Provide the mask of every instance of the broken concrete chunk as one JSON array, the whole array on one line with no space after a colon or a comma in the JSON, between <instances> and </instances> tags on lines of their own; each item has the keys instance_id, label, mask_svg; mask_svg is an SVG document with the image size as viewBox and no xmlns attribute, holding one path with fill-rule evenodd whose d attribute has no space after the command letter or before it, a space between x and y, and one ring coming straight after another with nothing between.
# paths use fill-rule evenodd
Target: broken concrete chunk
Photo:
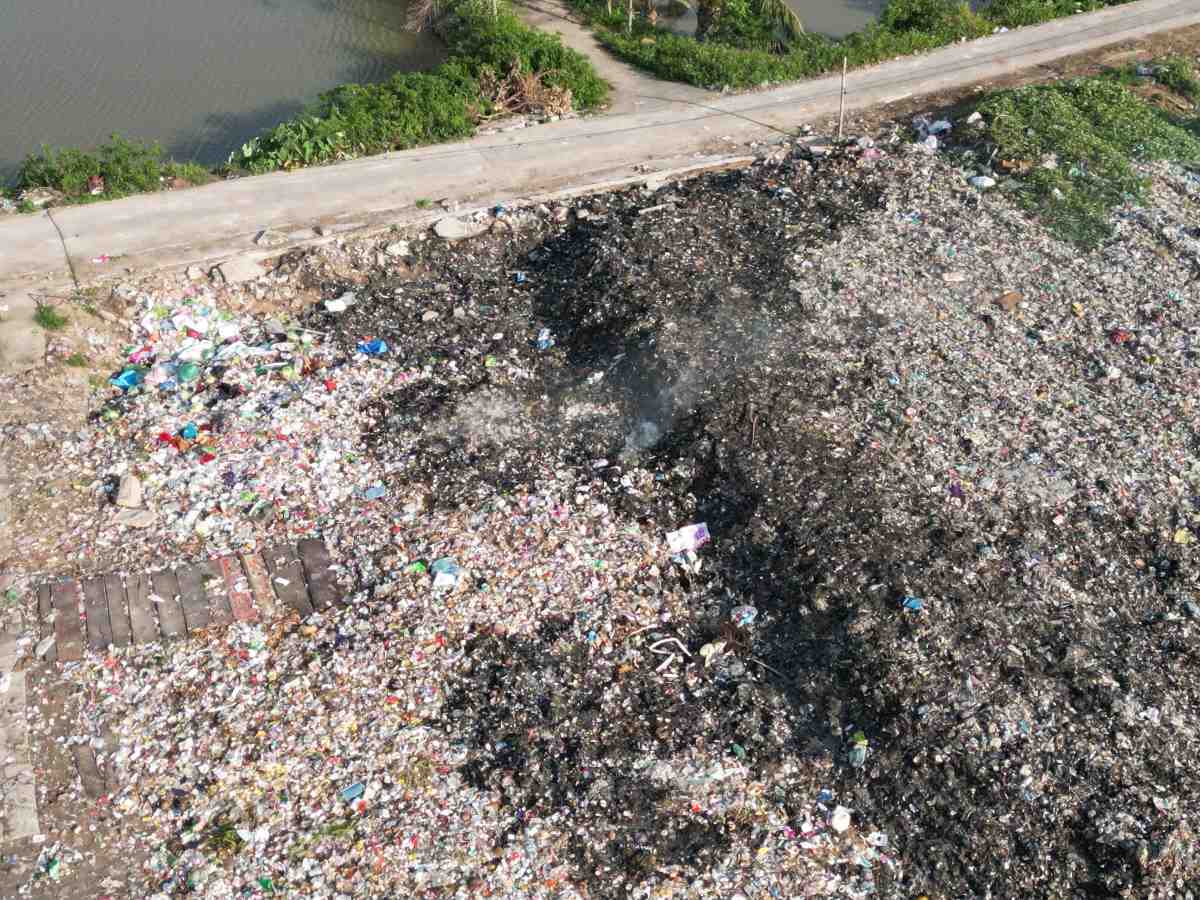
<instances>
[{"instance_id":1,"label":"broken concrete chunk","mask_svg":"<svg viewBox=\"0 0 1200 900\"><path fill-rule=\"evenodd\" d=\"M143 491L141 482L136 476L128 474L121 477L116 502L117 506L127 509L136 509L141 507L143 502Z\"/></svg>"},{"instance_id":2,"label":"broken concrete chunk","mask_svg":"<svg viewBox=\"0 0 1200 900\"><path fill-rule=\"evenodd\" d=\"M465 222L453 217L446 217L439 220L434 227L435 235L447 241L453 241L473 238L481 235L489 229L489 223L483 222Z\"/></svg>"}]
</instances>

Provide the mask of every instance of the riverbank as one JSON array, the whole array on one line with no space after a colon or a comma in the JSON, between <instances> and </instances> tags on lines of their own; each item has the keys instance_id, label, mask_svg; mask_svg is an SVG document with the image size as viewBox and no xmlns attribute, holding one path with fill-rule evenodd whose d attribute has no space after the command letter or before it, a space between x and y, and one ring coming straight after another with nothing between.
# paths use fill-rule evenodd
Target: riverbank
<instances>
[{"instance_id":1,"label":"riverbank","mask_svg":"<svg viewBox=\"0 0 1200 900\"><path fill-rule=\"evenodd\" d=\"M400 73L380 84L346 84L325 93L309 109L230 152L228 163L214 170L166 159L160 146L117 137L94 152L70 148L45 151L27 158L7 199L18 210L98 202L141 193L179 189L214 179L292 169L466 138L488 120L519 113L554 118L599 107L609 91L586 57L563 46L558 39L528 27L502 3L493 16L490 4L463 2L448 8L437 24L449 51L445 62L428 72Z\"/></svg>"}]
</instances>

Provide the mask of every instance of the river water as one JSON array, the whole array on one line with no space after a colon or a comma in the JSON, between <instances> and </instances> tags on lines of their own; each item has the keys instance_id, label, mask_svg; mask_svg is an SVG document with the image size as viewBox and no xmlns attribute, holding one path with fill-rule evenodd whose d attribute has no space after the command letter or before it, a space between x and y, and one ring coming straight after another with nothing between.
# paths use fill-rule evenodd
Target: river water
<instances>
[{"instance_id":1,"label":"river water","mask_svg":"<svg viewBox=\"0 0 1200 900\"><path fill-rule=\"evenodd\" d=\"M435 37L404 32L404 0L0 0L0 183L11 179L24 156L44 144L92 147L113 132L162 144L172 156L216 165L248 138L295 114L322 91L341 83L379 81L394 72L425 68L436 63L443 53ZM790 0L808 31L839 35L862 28L875 17L885 0ZM664 24L683 32L695 31L694 11Z\"/></svg>"},{"instance_id":2,"label":"river water","mask_svg":"<svg viewBox=\"0 0 1200 900\"><path fill-rule=\"evenodd\" d=\"M114 132L161 143L173 156L218 164L241 142L299 111L322 91L341 83L382 80L395 71L424 68L437 63L443 53L434 37L403 32L405 5L401 0L0 0L0 181L10 178L20 160L43 142L67 146L92 146Z\"/></svg>"}]
</instances>

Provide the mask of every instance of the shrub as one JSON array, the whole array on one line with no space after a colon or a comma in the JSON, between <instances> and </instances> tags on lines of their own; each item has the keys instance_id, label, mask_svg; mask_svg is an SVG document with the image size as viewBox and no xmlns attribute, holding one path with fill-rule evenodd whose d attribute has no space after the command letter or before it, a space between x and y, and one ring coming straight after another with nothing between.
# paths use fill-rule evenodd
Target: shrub
<instances>
[{"instance_id":1,"label":"shrub","mask_svg":"<svg viewBox=\"0 0 1200 900\"><path fill-rule=\"evenodd\" d=\"M1197 76L1194 67L1190 61L1181 57L1171 57L1164 60L1157 65L1155 73L1156 80L1176 93L1200 104L1200 80Z\"/></svg>"},{"instance_id":2,"label":"shrub","mask_svg":"<svg viewBox=\"0 0 1200 900\"><path fill-rule=\"evenodd\" d=\"M489 98L481 94L480 81L486 75L508 74L514 66L523 74L540 73L544 84L571 90L574 108L588 109L604 101L608 87L584 56L563 46L559 38L531 29L505 9L496 18L480 6L462 5L447 35L450 57L442 64L428 73L400 73L380 85L346 84L325 94L306 113L281 124L243 146L230 157L229 164L257 173L465 138L473 134L477 117L490 111Z\"/></svg>"},{"instance_id":3,"label":"shrub","mask_svg":"<svg viewBox=\"0 0 1200 900\"><path fill-rule=\"evenodd\" d=\"M60 330L67 325L68 319L57 311L54 307L39 303L34 314L34 322L44 329L50 331Z\"/></svg>"},{"instance_id":4,"label":"shrub","mask_svg":"<svg viewBox=\"0 0 1200 900\"><path fill-rule=\"evenodd\" d=\"M207 171L196 164L179 164L165 159L161 146L127 139L114 133L108 141L90 152L74 148L53 149L43 144L40 153L32 154L25 159L18 174L18 181L22 188L47 187L63 192L69 201L84 202L95 199L106 199L159 190L162 176L171 176L177 169ZM91 195L89 179L103 178L103 190L96 196Z\"/></svg>"}]
</instances>

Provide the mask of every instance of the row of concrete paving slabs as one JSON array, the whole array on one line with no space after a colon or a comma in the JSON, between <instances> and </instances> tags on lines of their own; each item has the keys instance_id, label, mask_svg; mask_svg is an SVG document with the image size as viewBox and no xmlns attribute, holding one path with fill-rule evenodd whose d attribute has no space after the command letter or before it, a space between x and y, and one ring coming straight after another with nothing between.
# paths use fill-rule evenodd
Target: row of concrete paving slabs
<instances>
[{"instance_id":1,"label":"row of concrete paving slabs","mask_svg":"<svg viewBox=\"0 0 1200 900\"><path fill-rule=\"evenodd\" d=\"M291 608L304 617L342 602L325 543L315 539L253 553L224 556L176 569L123 577L116 574L81 580L65 580L39 587L37 594L40 627L39 658L48 661L68 661L80 659L84 645L94 650L170 640L207 627L273 619Z\"/></svg>"},{"instance_id":2,"label":"row of concrete paving slabs","mask_svg":"<svg viewBox=\"0 0 1200 900\"><path fill-rule=\"evenodd\" d=\"M295 545L273 547L262 552L220 557L180 568L124 577L116 574L83 580L67 579L41 586L37 591L39 626L38 659L48 662L79 660L85 645L95 651L180 638L201 629L243 622L270 621L293 610L303 617L343 603L326 545L321 540L304 540ZM31 760L26 718L25 671L13 671L18 656L14 635L0 634L0 844L39 834L35 773ZM70 749L85 797L96 801L115 790L114 774L101 767L90 744L76 743Z\"/></svg>"}]
</instances>

